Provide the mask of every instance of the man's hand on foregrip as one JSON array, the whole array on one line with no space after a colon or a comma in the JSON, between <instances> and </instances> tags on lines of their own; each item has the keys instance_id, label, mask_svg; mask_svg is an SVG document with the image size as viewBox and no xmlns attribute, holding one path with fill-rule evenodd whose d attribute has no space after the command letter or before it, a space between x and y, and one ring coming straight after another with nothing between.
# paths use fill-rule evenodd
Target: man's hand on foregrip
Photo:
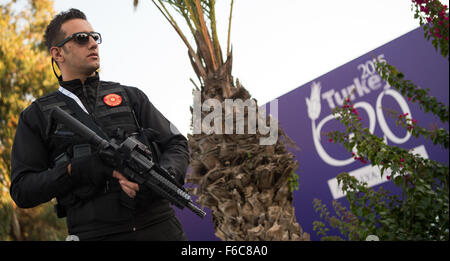
<instances>
[{"instance_id":1,"label":"man's hand on foregrip","mask_svg":"<svg viewBox=\"0 0 450 261\"><path fill-rule=\"evenodd\" d=\"M139 185L136 183L130 181L126 178L120 173L118 171L114 170L113 173L113 177L119 180L119 183L122 189L130 198L134 198L139 190Z\"/></svg>"}]
</instances>

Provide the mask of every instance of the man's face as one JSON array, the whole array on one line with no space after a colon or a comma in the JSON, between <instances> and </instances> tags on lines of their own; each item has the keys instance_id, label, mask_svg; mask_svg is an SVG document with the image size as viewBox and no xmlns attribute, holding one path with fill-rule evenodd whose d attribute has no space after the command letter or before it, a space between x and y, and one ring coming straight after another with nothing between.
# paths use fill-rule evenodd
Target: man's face
<instances>
[{"instance_id":1,"label":"man's face","mask_svg":"<svg viewBox=\"0 0 450 261\"><path fill-rule=\"evenodd\" d=\"M72 39L65 44L61 49L61 54L64 58L62 63L66 70L76 74L90 75L94 73L100 66L100 59L98 49L98 45L94 39L90 35L88 44L81 45ZM65 34L65 39L75 33L82 32L92 32L94 31L91 25L86 20L80 19L72 19L62 24L61 29Z\"/></svg>"}]
</instances>

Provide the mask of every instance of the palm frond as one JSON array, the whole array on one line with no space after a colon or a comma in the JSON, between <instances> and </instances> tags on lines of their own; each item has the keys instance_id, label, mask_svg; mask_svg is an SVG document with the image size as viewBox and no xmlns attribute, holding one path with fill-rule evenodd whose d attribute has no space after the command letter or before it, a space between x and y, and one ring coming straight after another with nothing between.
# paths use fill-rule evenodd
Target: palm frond
<instances>
[{"instance_id":1,"label":"palm frond","mask_svg":"<svg viewBox=\"0 0 450 261\"><path fill-rule=\"evenodd\" d=\"M231 0L230 12L229 17L228 31L227 42L227 57L229 57L231 51L230 48L230 37L231 27L232 15L234 0Z\"/></svg>"},{"instance_id":2,"label":"palm frond","mask_svg":"<svg viewBox=\"0 0 450 261\"><path fill-rule=\"evenodd\" d=\"M214 72L218 70L218 68L224 64L221 47L218 38L215 7L216 0L152 0L166 18L172 25L180 36L190 51L191 62L195 64L194 70L201 71L201 66L204 72ZM187 41L187 39L176 22L174 18L165 7L165 3L170 6L182 17L183 17L193 36L197 47L197 56L192 54L193 51L192 44ZM230 54L230 49L229 45L231 18L231 12L230 12L227 47L227 58ZM233 6L233 2L232 0L231 9Z\"/></svg>"},{"instance_id":3,"label":"palm frond","mask_svg":"<svg viewBox=\"0 0 450 261\"><path fill-rule=\"evenodd\" d=\"M162 2L161 0L157 0L158 1L160 5L159 5L155 2L156 0L152 0L153 3L173 27L176 31L179 36L180 36L187 47L188 49L189 56L192 57L193 61L193 66L195 63L196 70L197 68L196 73L204 80L206 77L206 71L205 71L200 59L185 36L173 17Z\"/></svg>"}]
</instances>

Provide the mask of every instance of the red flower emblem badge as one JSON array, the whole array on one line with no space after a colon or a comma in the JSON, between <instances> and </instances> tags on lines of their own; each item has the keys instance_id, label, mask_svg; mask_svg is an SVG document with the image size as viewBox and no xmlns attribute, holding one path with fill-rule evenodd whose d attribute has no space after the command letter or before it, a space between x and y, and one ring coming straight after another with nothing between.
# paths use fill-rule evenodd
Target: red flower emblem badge
<instances>
[{"instance_id":1,"label":"red flower emblem badge","mask_svg":"<svg viewBox=\"0 0 450 261\"><path fill-rule=\"evenodd\" d=\"M122 97L119 95L113 93L106 95L103 99L105 103L106 104L111 107L114 107L120 105L122 102Z\"/></svg>"}]
</instances>

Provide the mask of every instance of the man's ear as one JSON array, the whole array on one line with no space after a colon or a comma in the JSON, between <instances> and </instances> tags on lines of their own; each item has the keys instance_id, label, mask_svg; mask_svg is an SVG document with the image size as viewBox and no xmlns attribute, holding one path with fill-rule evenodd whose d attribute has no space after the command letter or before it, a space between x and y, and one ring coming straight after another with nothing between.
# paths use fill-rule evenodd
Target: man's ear
<instances>
[{"instance_id":1,"label":"man's ear","mask_svg":"<svg viewBox=\"0 0 450 261\"><path fill-rule=\"evenodd\" d=\"M63 52L62 48L56 47L51 47L50 52L50 53L54 60L58 63L61 63L65 61L64 57L62 53Z\"/></svg>"}]
</instances>

